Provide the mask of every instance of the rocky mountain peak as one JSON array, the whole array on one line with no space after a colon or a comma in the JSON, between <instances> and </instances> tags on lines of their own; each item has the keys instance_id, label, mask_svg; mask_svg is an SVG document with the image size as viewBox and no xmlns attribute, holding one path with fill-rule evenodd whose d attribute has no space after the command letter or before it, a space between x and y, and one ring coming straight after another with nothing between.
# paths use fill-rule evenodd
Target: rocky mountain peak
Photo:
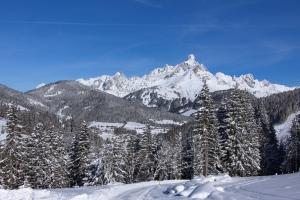
<instances>
[{"instance_id":1,"label":"rocky mountain peak","mask_svg":"<svg viewBox=\"0 0 300 200\"><path fill-rule=\"evenodd\" d=\"M206 80L211 92L230 89L239 86L239 89L245 90L253 94L257 97L263 97L268 95L293 89L289 87L281 85L267 83L266 81L260 81L254 78L254 76L250 74L242 75L239 77L235 77L221 73L213 74L208 71L205 65L199 63L194 54L190 54L185 61L176 65L166 65L163 67L154 69L152 72L141 77L128 78L123 74L119 72L112 76L108 76L104 75L99 77L88 79L78 79L79 82L85 85L119 97L124 97L130 94L137 92L145 105L149 105L155 95L156 97L161 99L170 100L185 98L193 101L196 95L200 92L203 85L203 81Z\"/></svg>"},{"instance_id":2,"label":"rocky mountain peak","mask_svg":"<svg viewBox=\"0 0 300 200\"><path fill-rule=\"evenodd\" d=\"M204 65L199 63L196 58L194 54L189 54L187 58L183 63L178 65L178 66L183 68L186 69L192 69L196 68L196 72L198 70L203 71L207 71L207 69Z\"/></svg>"}]
</instances>

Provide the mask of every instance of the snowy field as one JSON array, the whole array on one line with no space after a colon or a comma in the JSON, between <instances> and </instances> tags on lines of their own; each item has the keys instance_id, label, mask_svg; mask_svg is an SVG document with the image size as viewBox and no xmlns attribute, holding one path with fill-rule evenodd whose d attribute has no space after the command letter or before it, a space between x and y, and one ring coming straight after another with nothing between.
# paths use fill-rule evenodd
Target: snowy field
<instances>
[{"instance_id":1,"label":"snowy field","mask_svg":"<svg viewBox=\"0 0 300 200\"><path fill-rule=\"evenodd\" d=\"M118 123L100 122L96 122L94 121L90 123L89 127L90 127L96 128L101 131L100 135L104 140L112 138L114 131L115 128L119 128L121 127L125 129L135 131L139 134L143 134L145 132L146 128L146 126L148 125L135 122ZM159 126L150 126L152 135L153 134L166 133L168 130L168 128L165 128L160 125L181 125L182 123L177 122L170 120L163 120L159 121L151 120L152 121L158 125Z\"/></svg>"},{"instance_id":2,"label":"snowy field","mask_svg":"<svg viewBox=\"0 0 300 200\"><path fill-rule=\"evenodd\" d=\"M222 176L202 178L201 177L188 181L177 181L147 182L135 184L122 185L124 184L93 187L88 187L68 189L39 190L25 189L14 190L10 191L6 190L0 190L0 199L3 200L151 200L155 199L162 200L176 199L180 200L189 199L227 200L250 200L254 199L271 200L300 200L300 173L295 173L297 174L273 176L241 178L232 178L226 175Z\"/></svg>"}]
</instances>

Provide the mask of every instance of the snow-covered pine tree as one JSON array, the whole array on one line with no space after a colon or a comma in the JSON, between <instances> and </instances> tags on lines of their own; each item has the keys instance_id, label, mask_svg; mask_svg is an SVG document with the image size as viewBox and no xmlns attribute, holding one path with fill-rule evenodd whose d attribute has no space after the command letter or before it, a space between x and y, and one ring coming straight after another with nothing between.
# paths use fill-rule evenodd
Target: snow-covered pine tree
<instances>
[{"instance_id":1,"label":"snow-covered pine tree","mask_svg":"<svg viewBox=\"0 0 300 200\"><path fill-rule=\"evenodd\" d=\"M106 140L103 146L103 150L101 154L102 154L100 158L101 159L99 168L101 169L100 173L101 173L100 179L102 184L105 184L115 182L114 178L113 163L113 144L111 140Z\"/></svg>"},{"instance_id":2,"label":"snow-covered pine tree","mask_svg":"<svg viewBox=\"0 0 300 200\"><path fill-rule=\"evenodd\" d=\"M35 167L34 163L36 159L36 150L37 146L36 144L34 132L29 133L27 136L24 140L25 144L25 154L23 159L26 164L24 170L26 184L31 187L34 188L36 187L36 182Z\"/></svg>"},{"instance_id":3,"label":"snow-covered pine tree","mask_svg":"<svg viewBox=\"0 0 300 200\"><path fill-rule=\"evenodd\" d=\"M126 134L122 128L120 129L115 129L113 137L105 142L103 150L100 164L101 174L101 182L105 184L109 183L118 182L128 183L131 178L129 178L129 174L130 164L132 164L129 160L130 157L127 153L127 143Z\"/></svg>"},{"instance_id":4,"label":"snow-covered pine tree","mask_svg":"<svg viewBox=\"0 0 300 200\"><path fill-rule=\"evenodd\" d=\"M261 160L260 164L261 172L262 175L273 175L279 172L280 162L279 155L278 142L275 131L272 124L270 122L269 117L264 106L262 102L256 108L255 116L258 127L259 133L260 150Z\"/></svg>"},{"instance_id":5,"label":"snow-covered pine tree","mask_svg":"<svg viewBox=\"0 0 300 200\"><path fill-rule=\"evenodd\" d=\"M173 140L171 141L167 141L163 140L159 146L159 149L156 156L157 158L157 167L155 175L155 179L162 180L179 179L182 177L183 165L182 141L182 133L180 132L175 132L171 135L173 136Z\"/></svg>"},{"instance_id":6,"label":"snow-covered pine tree","mask_svg":"<svg viewBox=\"0 0 300 200\"><path fill-rule=\"evenodd\" d=\"M47 142L47 135L43 124L42 123L38 123L34 128L33 133L29 136L28 140L29 140L27 145L29 153L26 154L30 157L30 167L32 171L29 173L30 177L30 185L35 188L48 188L50 180L50 175L49 171L50 167L50 156L49 145Z\"/></svg>"},{"instance_id":7,"label":"snow-covered pine tree","mask_svg":"<svg viewBox=\"0 0 300 200\"><path fill-rule=\"evenodd\" d=\"M126 148L125 163L124 168L125 166L125 175L126 173L125 179L125 183L132 183L136 182L137 178L137 165L138 157L137 159L138 153L137 154L138 148L138 139L136 135L137 134L130 134L126 136Z\"/></svg>"},{"instance_id":8,"label":"snow-covered pine tree","mask_svg":"<svg viewBox=\"0 0 300 200\"><path fill-rule=\"evenodd\" d=\"M0 167L1 171L2 183L3 187L7 189L15 189L24 184L24 170L25 164L23 161L25 149L24 140L24 136L22 133L22 126L20 120L17 115L17 110L16 106L12 105L8 108L6 120L7 118L7 128L6 132L7 132L6 140L4 145L1 149L1 156Z\"/></svg>"},{"instance_id":9,"label":"snow-covered pine tree","mask_svg":"<svg viewBox=\"0 0 300 200\"><path fill-rule=\"evenodd\" d=\"M235 176L244 176L257 175L260 168L259 138L259 132L256 123L254 115L254 110L250 100L243 91L241 91L235 88L235 89L231 91L231 95L228 100L226 108L228 116L226 120L225 120L227 124L225 130L227 137L226 141L222 145L222 164L224 168L230 175Z\"/></svg>"},{"instance_id":10,"label":"snow-covered pine tree","mask_svg":"<svg viewBox=\"0 0 300 200\"><path fill-rule=\"evenodd\" d=\"M46 141L49 147L49 161L50 159L49 168L49 187L52 188L57 188L66 186L68 182L67 181L67 172L66 165L67 167L66 158L66 154L65 149L63 143L63 137L62 132L55 128L53 124L51 124L49 128L47 130L47 134Z\"/></svg>"},{"instance_id":11,"label":"snow-covered pine tree","mask_svg":"<svg viewBox=\"0 0 300 200\"><path fill-rule=\"evenodd\" d=\"M293 122L293 125L292 125L290 138L288 140L287 150L286 154L286 158L284 162L285 171L289 173L296 172L298 172L300 169L300 115L298 115Z\"/></svg>"},{"instance_id":12,"label":"snow-covered pine tree","mask_svg":"<svg viewBox=\"0 0 300 200\"><path fill-rule=\"evenodd\" d=\"M154 176L156 168L155 165L156 157L155 159L155 154L157 149L156 142L151 133L151 129L149 125L148 124L145 131L142 135L139 145L138 160L139 164L139 176L138 174L139 181L147 181L154 180Z\"/></svg>"},{"instance_id":13,"label":"snow-covered pine tree","mask_svg":"<svg viewBox=\"0 0 300 200\"><path fill-rule=\"evenodd\" d=\"M223 114L222 118L220 118L220 128L219 128L221 140L220 142L221 150L221 154L220 158L224 173L225 172L229 172L229 174L233 174L232 169L231 170L232 163L237 163L238 161L237 153L239 150L239 141L237 137L237 131L238 129L237 124L229 114L230 109L226 106L226 102L225 104L222 104L221 110ZM223 109L225 109L225 114Z\"/></svg>"},{"instance_id":14,"label":"snow-covered pine tree","mask_svg":"<svg viewBox=\"0 0 300 200\"><path fill-rule=\"evenodd\" d=\"M220 152L219 147L219 135L217 129L217 123L215 111L212 99L209 92L208 86L205 82L200 95L200 108L195 114L195 123L193 133L193 168L194 176L204 175L205 176L212 174L218 174L219 172L218 167L220 166L219 155Z\"/></svg>"},{"instance_id":15,"label":"snow-covered pine tree","mask_svg":"<svg viewBox=\"0 0 300 200\"><path fill-rule=\"evenodd\" d=\"M183 158L182 167L182 178L185 179L191 179L193 176L193 139L192 135L193 129L193 123L189 122L191 123L184 124L181 128L185 134L181 135L183 136L182 151L182 160Z\"/></svg>"},{"instance_id":16,"label":"snow-covered pine tree","mask_svg":"<svg viewBox=\"0 0 300 200\"><path fill-rule=\"evenodd\" d=\"M184 161L183 160L183 145L182 143L183 139L182 132L180 131L176 133L174 138L173 151L172 156L173 154L174 159L172 159L172 165L171 172L172 170L172 175L171 179L181 179L183 174Z\"/></svg>"},{"instance_id":17,"label":"snow-covered pine tree","mask_svg":"<svg viewBox=\"0 0 300 200\"><path fill-rule=\"evenodd\" d=\"M157 180L167 180L171 178L172 173L170 170L172 167L173 156L172 155L172 146L169 141L164 141L159 145L159 149L156 156L157 156L157 170L155 171L154 178Z\"/></svg>"},{"instance_id":18,"label":"snow-covered pine tree","mask_svg":"<svg viewBox=\"0 0 300 200\"><path fill-rule=\"evenodd\" d=\"M89 134L89 130L86 122L84 120L81 124L80 131L76 133L71 149L70 158L69 168L70 184L72 186L83 186L86 182L88 178L87 169L88 169L89 161L90 145Z\"/></svg>"},{"instance_id":19,"label":"snow-covered pine tree","mask_svg":"<svg viewBox=\"0 0 300 200\"><path fill-rule=\"evenodd\" d=\"M220 105L218 109L217 110L218 126L218 130L220 137L220 144L221 148L224 148L224 144L225 142L228 138L228 133L230 129L230 123L231 119L228 112L227 107L228 100L225 96L222 100ZM222 153L224 149L221 149L221 155ZM222 156L221 157L222 159Z\"/></svg>"},{"instance_id":20,"label":"snow-covered pine tree","mask_svg":"<svg viewBox=\"0 0 300 200\"><path fill-rule=\"evenodd\" d=\"M117 133L115 132L112 139L112 164L113 180L116 182L120 182L124 183L126 178L125 164L126 148L126 143L124 135L121 133Z\"/></svg>"}]
</instances>

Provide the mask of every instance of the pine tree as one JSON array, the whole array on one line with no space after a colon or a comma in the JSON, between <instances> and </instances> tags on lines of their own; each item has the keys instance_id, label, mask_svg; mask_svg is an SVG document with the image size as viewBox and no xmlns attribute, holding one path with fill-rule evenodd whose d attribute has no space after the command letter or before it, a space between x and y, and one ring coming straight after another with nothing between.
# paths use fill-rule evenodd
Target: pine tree
<instances>
[{"instance_id":1,"label":"pine tree","mask_svg":"<svg viewBox=\"0 0 300 200\"><path fill-rule=\"evenodd\" d=\"M123 135L121 134L116 134L116 132L113 136L112 141L112 164L113 178L115 182L122 182L124 183L126 178L125 165L126 147L125 139Z\"/></svg>"},{"instance_id":2,"label":"pine tree","mask_svg":"<svg viewBox=\"0 0 300 200\"><path fill-rule=\"evenodd\" d=\"M7 114L7 135L6 140L1 152L1 159L0 163L1 169L1 174L3 187L9 189L15 189L24 184L24 164L23 160L24 156L24 139L23 141L24 136L22 133L23 128L19 119L17 115L17 108L13 105L9 107Z\"/></svg>"},{"instance_id":3,"label":"pine tree","mask_svg":"<svg viewBox=\"0 0 300 200\"><path fill-rule=\"evenodd\" d=\"M193 136L192 138L193 127L190 122L187 124L183 125L182 129L188 129L183 131L186 133L183 135L182 154L183 154L182 157L183 161L182 162L182 178L185 179L192 179L193 175Z\"/></svg>"},{"instance_id":4,"label":"pine tree","mask_svg":"<svg viewBox=\"0 0 300 200\"><path fill-rule=\"evenodd\" d=\"M102 182L106 183L121 182L125 183L134 182L133 177L134 175L131 168L136 166L132 166L132 164L135 164L133 158L135 154L133 147L129 147L127 136L125 131L120 129L115 129L113 137L112 135L111 141L109 140L105 143L101 161L102 177ZM135 141L128 141L133 143ZM128 151L126 150L128 145Z\"/></svg>"},{"instance_id":5,"label":"pine tree","mask_svg":"<svg viewBox=\"0 0 300 200\"><path fill-rule=\"evenodd\" d=\"M33 164L35 164L36 156L37 145L36 144L37 142L34 137L34 133L30 133L32 134L28 134L24 141L25 141L25 148L26 146L25 155L23 159L26 164L26 165L24 169L25 178L26 180L26 184L31 187L34 188L36 187L36 169L35 171L36 166Z\"/></svg>"},{"instance_id":6,"label":"pine tree","mask_svg":"<svg viewBox=\"0 0 300 200\"><path fill-rule=\"evenodd\" d=\"M101 182L102 184L106 184L116 182L114 178L114 174L113 161L113 145L112 141L108 140L107 140L104 145L100 163L101 167L99 167L101 170L101 178L100 176Z\"/></svg>"},{"instance_id":7,"label":"pine tree","mask_svg":"<svg viewBox=\"0 0 300 200\"><path fill-rule=\"evenodd\" d=\"M298 172L300 168L300 115L298 115L293 122L293 125L292 125L290 138L288 140L286 156L286 159L284 163L285 169L286 172L290 173L294 172Z\"/></svg>"},{"instance_id":8,"label":"pine tree","mask_svg":"<svg viewBox=\"0 0 300 200\"><path fill-rule=\"evenodd\" d=\"M29 155L31 160L30 162L31 168L32 171L28 174L32 177L30 179L32 187L37 188L48 188L50 183L49 171L51 162L50 157L49 145L47 142L47 135L43 124L42 123L38 123L35 127L30 137L30 141L28 143L29 148L30 146L30 151Z\"/></svg>"},{"instance_id":9,"label":"pine tree","mask_svg":"<svg viewBox=\"0 0 300 200\"><path fill-rule=\"evenodd\" d=\"M81 124L81 126L80 131L76 133L73 144L72 145L70 156L69 174L70 176L70 185L73 186L82 186L87 182L88 176L88 172L89 158L90 148L89 131L87 125L87 124L84 120Z\"/></svg>"},{"instance_id":10,"label":"pine tree","mask_svg":"<svg viewBox=\"0 0 300 200\"><path fill-rule=\"evenodd\" d=\"M52 123L47 131L47 134L46 141L49 146L49 151L50 163L49 170L49 187L52 188L63 187L67 185L66 177L67 173L66 164L66 154L63 143L63 137L62 132L55 129L54 125Z\"/></svg>"},{"instance_id":11,"label":"pine tree","mask_svg":"<svg viewBox=\"0 0 300 200\"><path fill-rule=\"evenodd\" d=\"M135 134L131 134L126 136L126 147L125 164L125 168L124 170L126 175L125 176L125 183L132 183L136 182L137 178L137 169L138 157L137 159L138 153L137 154L138 148L138 139L136 135Z\"/></svg>"},{"instance_id":12,"label":"pine tree","mask_svg":"<svg viewBox=\"0 0 300 200\"><path fill-rule=\"evenodd\" d=\"M172 174L171 170L173 162L172 149L171 145L169 141L165 141L160 143L162 144L160 146L159 144L159 149L156 156L157 156L158 163L157 164L157 170L155 171L154 178L157 180L167 180L171 178Z\"/></svg>"},{"instance_id":13,"label":"pine tree","mask_svg":"<svg viewBox=\"0 0 300 200\"><path fill-rule=\"evenodd\" d=\"M183 175L184 162L183 159L183 146L182 142L183 138L182 133L180 130L177 134L175 134L174 140L173 153L170 155L173 155L174 159L172 159L172 167L171 172L172 170L172 177L169 179L181 179Z\"/></svg>"},{"instance_id":14,"label":"pine tree","mask_svg":"<svg viewBox=\"0 0 300 200\"><path fill-rule=\"evenodd\" d=\"M217 129L216 130L217 124L216 117L212 99L210 95L208 87L206 83L205 83L201 91L200 98L200 109L196 112L195 117L195 124L193 132L193 149L194 157L193 166L194 176L204 175L205 176L212 174L218 174L219 170L218 169L220 165L219 158L219 137Z\"/></svg>"},{"instance_id":15,"label":"pine tree","mask_svg":"<svg viewBox=\"0 0 300 200\"><path fill-rule=\"evenodd\" d=\"M154 176L156 168L155 165L156 157L155 159L155 154L157 150L157 144L155 140L151 134L151 130L149 125L148 124L145 131L142 135L141 142L140 140L139 146L140 148L138 153L139 167L139 177L140 181L147 181L154 180Z\"/></svg>"},{"instance_id":16,"label":"pine tree","mask_svg":"<svg viewBox=\"0 0 300 200\"><path fill-rule=\"evenodd\" d=\"M279 167L281 163L279 156L278 142L275 131L272 124L270 122L269 117L264 106L261 101L256 110L256 115L255 117L257 122L258 128L260 135L259 139L260 145L260 150L261 160L260 164L261 172L262 175L273 175L279 172Z\"/></svg>"},{"instance_id":17,"label":"pine tree","mask_svg":"<svg viewBox=\"0 0 300 200\"><path fill-rule=\"evenodd\" d=\"M181 132L179 132L174 134L174 140L172 141L161 141L161 144L159 145L159 149L156 156L157 156L157 167L155 175L155 179L161 180L180 179L182 176L183 167L182 140L182 136Z\"/></svg>"},{"instance_id":18,"label":"pine tree","mask_svg":"<svg viewBox=\"0 0 300 200\"><path fill-rule=\"evenodd\" d=\"M225 141L221 142L222 148L222 164L224 168L230 175L235 176L244 176L257 175L260 168L259 136L259 132L256 123L254 115L254 110L250 100L243 92L237 89L231 91L231 96L226 103L226 113L227 111L225 122L224 131L221 135L225 136Z\"/></svg>"}]
</instances>

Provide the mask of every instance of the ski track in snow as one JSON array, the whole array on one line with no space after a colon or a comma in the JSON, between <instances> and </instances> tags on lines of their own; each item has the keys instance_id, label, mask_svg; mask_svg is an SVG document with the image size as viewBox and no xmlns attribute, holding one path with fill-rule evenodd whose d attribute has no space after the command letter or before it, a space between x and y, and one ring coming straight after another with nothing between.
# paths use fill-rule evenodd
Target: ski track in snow
<instances>
[{"instance_id":1,"label":"ski track in snow","mask_svg":"<svg viewBox=\"0 0 300 200\"><path fill-rule=\"evenodd\" d=\"M146 187L138 189L130 190L121 195L117 197L120 200L124 200L133 199L146 200L148 195L149 195L149 193L153 190L155 186L149 186L151 187Z\"/></svg>"},{"instance_id":2,"label":"ski track in snow","mask_svg":"<svg viewBox=\"0 0 300 200\"><path fill-rule=\"evenodd\" d=\"M257 199L266 200L300 200L300 173L275 176L251 177L242 178L223 176L200 177L189 181L185 180L169 181L165 181L159 182L155 181L132 184L118 184L102 186L60 189L42 190L23 189L10 191L8 190L0 190L0 199L3 200L174 200L202 199L213 200L253 200ZM184 190L178 191L178 193L165 193L168 191L179 186L184 186ZM186 192L184 196L179 194L183 194L182 191ZM198 197L204 194L204 198Z\"/></svg>"}]
</instances>

